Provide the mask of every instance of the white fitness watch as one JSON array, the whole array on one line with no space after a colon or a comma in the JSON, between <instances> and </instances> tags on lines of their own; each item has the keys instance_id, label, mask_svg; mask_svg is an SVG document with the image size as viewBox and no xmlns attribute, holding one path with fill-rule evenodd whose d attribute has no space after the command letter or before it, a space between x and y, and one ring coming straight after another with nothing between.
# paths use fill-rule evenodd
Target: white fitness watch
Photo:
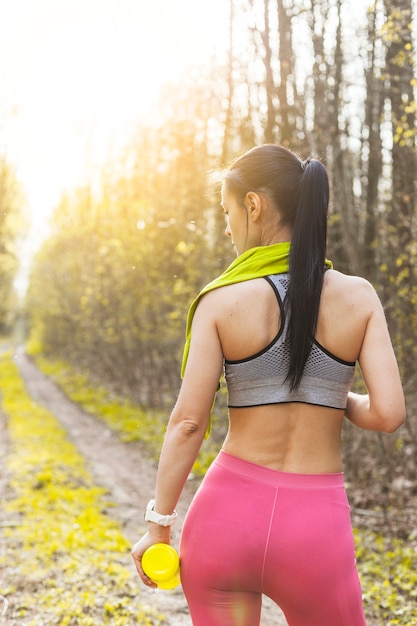
<instances>
[{"instance_id":1,"label":"white fitness watch","mask_svg":"<svg viewBox=\"0 0 417 626\"><path fill-rule=\"evenodd\" d=\"M158 513L154 511L155 499L149 501L146 508L145 517L145 521L150 521L165 527L170 526L174 524L177 518L177 512L174 510L173 514L167 515L163 515Z\"/></svg>"}]
</instances>

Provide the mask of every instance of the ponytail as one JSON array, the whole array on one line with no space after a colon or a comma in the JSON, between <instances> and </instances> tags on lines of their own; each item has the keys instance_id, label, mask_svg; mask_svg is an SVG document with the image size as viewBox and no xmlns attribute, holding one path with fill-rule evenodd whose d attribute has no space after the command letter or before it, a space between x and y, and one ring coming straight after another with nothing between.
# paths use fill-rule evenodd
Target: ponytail
<instances>
[{"instance_id":1,"label":"ponytail","mask_svg":"<svg viewBox=\"0 0 417 626\"><path fill-rule=\"evenodd\" d=\"M290 256L290 281L285 304L289 317L288 334L290 359L287 378L292 390L298 388L312 344L317 325L318 315L325 265L327 226L327 215L329 199L329 185L326 170L319 160L309 159L301 164L302 174L300 178L298 198L295 211L295 217Z\"/></svg>"}]
</instances>

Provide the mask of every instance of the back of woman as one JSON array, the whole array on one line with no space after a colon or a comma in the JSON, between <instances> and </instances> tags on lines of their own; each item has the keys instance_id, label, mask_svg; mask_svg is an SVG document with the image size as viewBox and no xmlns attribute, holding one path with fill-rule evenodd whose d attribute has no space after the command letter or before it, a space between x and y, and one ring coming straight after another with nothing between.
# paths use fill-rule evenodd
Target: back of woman
<instances>
[{"instance_id":1,"label":"back of woman","mask_svg":"<svg viewBox=\"0 0 417 626\"><path fill-rule=\"evenodd\" d=\"M345 410L300 403L284 403L248 408L231 408L229 434L222 448L253 462L283 471L320 473L341 471L340 433ZM274 340L281 328L282 320L276 295L268 282L264 278L225 287L206 296L206 306L214 312L225 359L229 361L243 361L261 352ZM346 276L334 270L328 270L325 274L315 337L319 345L338 360L348 363L355 363L359 357L368 322L377 303L369 285L360 278Z\"/></svg>"},{"instance_id":2,"label":"back of woman","mask_svg":"<svg viewBox=\"0 0 417 626\"><path fill-rule=\"evenodd\" d=\"M223 368L228 388L229 429L221 450L206 475L187 513L181 535L181 578L194 626L259 626L263 593L279 604L290 626L365 626L348 503L343 480L340 436L344 417L363 428L392 432L404 422L405 409L401 382L382 307L373 287L365 280L337 273L325 256L329 182L323 165L317 160L300 161L293 153L279 146L265 145L245 153L225 170L222 188L222 204L226 217L226 235L231 239L238 257L221 276L205 287L191 306L187 322L187 336L183 364L183 383L168 425L159 464L155 499L147 507L148 532L131 551L139 574L146 585L155 586L143 572L141 558L147 547L157 542L170 543L169 527L177 518L174 510L210 422L210 410ZM368 393L361 395L349 391L358 363Z\"/></svg>"}]
</instances>

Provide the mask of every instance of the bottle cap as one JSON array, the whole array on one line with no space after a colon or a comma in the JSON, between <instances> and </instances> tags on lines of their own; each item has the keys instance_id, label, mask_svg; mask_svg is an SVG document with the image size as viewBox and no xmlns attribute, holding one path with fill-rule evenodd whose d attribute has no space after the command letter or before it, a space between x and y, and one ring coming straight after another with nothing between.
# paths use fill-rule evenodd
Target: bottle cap
<instances>
[{"instance_id":1,"label":"bottle cap","mask_svg":"<svg viewBox=\"0 0 417 626\"><path fill-rule=\"evenodd\" d=\"M144 553L142 559L142 566L144 571L153 581L157 583L159 588L170 589L180 585L179 560L177 552L172 546L162 543L151 545Z\"/></svg>"}]
</instances>

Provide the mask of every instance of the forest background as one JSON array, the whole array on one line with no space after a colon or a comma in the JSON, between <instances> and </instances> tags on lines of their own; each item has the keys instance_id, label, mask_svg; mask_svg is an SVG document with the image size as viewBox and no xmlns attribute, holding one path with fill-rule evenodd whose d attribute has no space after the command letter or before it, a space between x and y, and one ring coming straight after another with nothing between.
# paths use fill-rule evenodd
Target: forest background
<instances>
[{"instance_id":1,"label":"forest background","mask_svg":"<svg viewBox=\"0 0 417 626\"><path fill-rule=\"evenodd\" d=\"M51 230L33 262L27 294L23 307L14 289L22 232L22 190L5 155L0 162L0 326L4 335L23 322L32 354L65 362L72 370L86 372L92 382L133 403L166 416L178 391L186 312L194 295L234 259L230 243L224 236L225 225L217 191L209 187L210 173L256 143L273 142L287 146L303 157L319 157L328 169L332 186L328 254L339 271L365 276L374 284L383 302L407 397L408 420L396 435L376 435L345 425L344 459L348 481L355 485L353 500L356 510L394 528L398 535L407 538L417 491L416 372L417 330L416 153L415 0L375 0L360 20L349 0L229 0L229 35L227 56L188 70L181 81L165 86L149 120L140 120L117 163L111 160L89 182L63 195L54 212ZM227 425L224 397L220 392L215 412L214 445L220 442Z\"/></svg>"}]
</instances>

